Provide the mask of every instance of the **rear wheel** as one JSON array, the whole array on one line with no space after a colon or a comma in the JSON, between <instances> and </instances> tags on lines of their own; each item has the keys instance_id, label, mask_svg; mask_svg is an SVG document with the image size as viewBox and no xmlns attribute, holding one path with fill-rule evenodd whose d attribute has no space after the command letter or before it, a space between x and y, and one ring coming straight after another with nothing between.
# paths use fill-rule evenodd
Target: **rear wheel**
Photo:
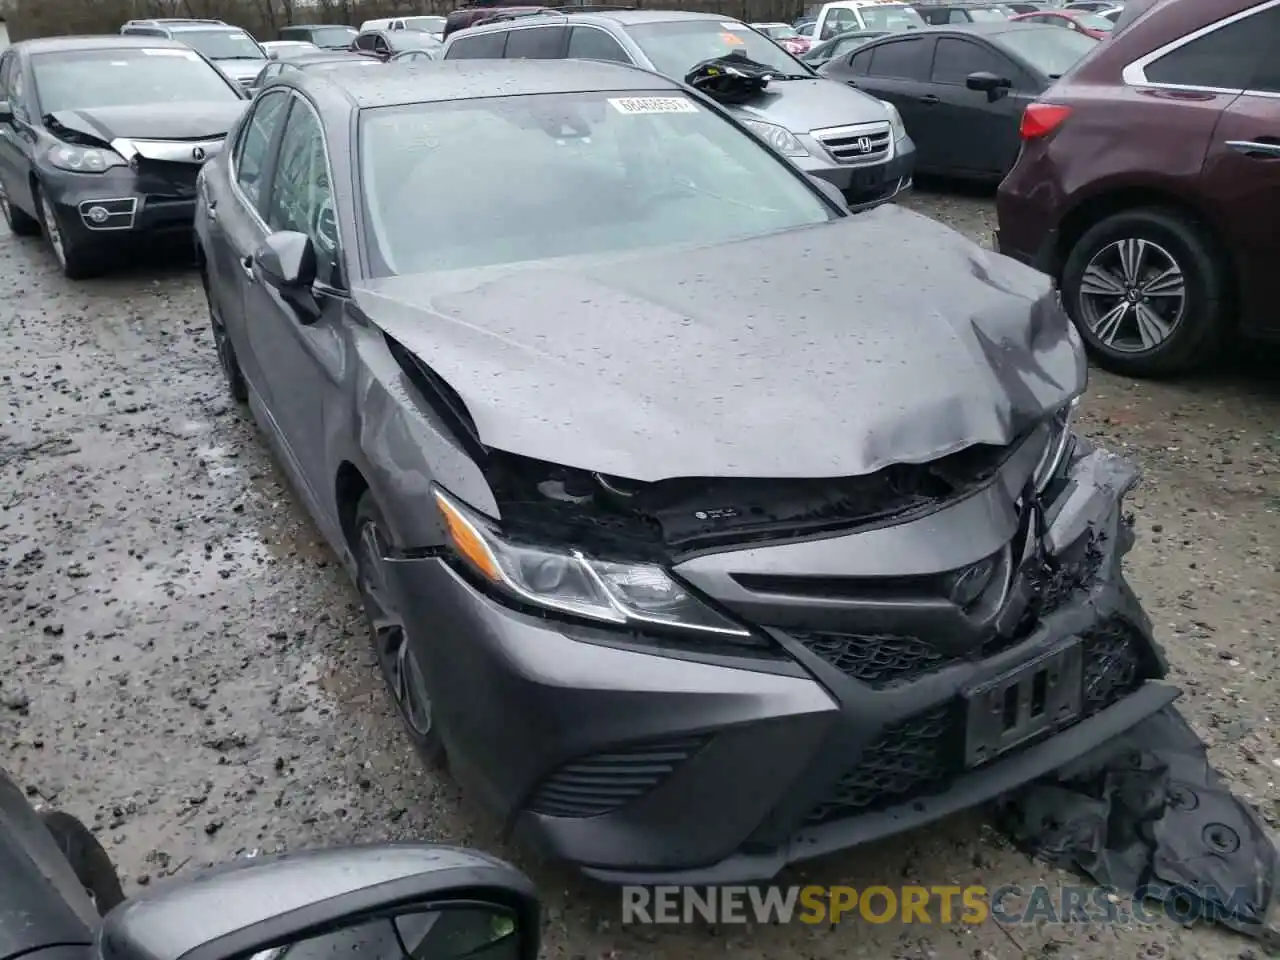
<instances>
[{"instance_id":1,"label":"rear wheel","mask_svg":"<svg viewBox=\"0 0 1280 960\"><path fill-rule=\"evenodd\" d=\"M1186 372L1207 362L1218 347L1226 322L1227 270L1204 229L1180 213L1157 209L1139 209L1115 214L1094 225L1081 236L1069 253L1061 278L1064 301L1091 352L1102 367L1131 376L1164 376Z\"/></svg>"},{"instance_id":2,"label":"rear wheel","mask_svg":"<svg viewBox=\"0 0 1280 960\"><path fill-rule=\"evenodd\" d=\"M246 382L213 294L205 265L201 262L201 275L208 308L217 357L232 398L238 403L245 404L248 400L248 391Z\"/></svg>"},{"instance_id":3,"label":"rear wheel","mask_svg":"<svg viewBox=\"0 0 1280 960\"><path fill-rule=\"evenodd\" d=\"M41 813L41 817L80 882L94 903L100 915L104 916L125 899L118 875L107 853L90 830L76 818L63 812L54 811Z\"/></svg>"},{"instance_id":4,"label":"rear wheel","mask_svg":"<svg viewBox=\"0 0 1280 960\"><path fill-rule=\"evenodd\" d=\"M363 604L379 669L402 717L414 747L429 767L439 770L447 765L446 750L437 728L428 683L417 656L408 640L405 618L390 587L390 579L385 559L390 541L385 521L371 493L365 492L357 506L355 555L357 566L357 585Z\"/></svg>"},{"instance_id":5,"label":"rear wheel","mask_svg":"<svg viewBox=\"0 0 1280 960\"><path fill-rule=\"evenodd\" d=\"M40 222L20 209L13 207L2 182L0 182L0 210L8 227L14 235L24 237L40 235L41 230Z\"/></svg>"}]
</instances>

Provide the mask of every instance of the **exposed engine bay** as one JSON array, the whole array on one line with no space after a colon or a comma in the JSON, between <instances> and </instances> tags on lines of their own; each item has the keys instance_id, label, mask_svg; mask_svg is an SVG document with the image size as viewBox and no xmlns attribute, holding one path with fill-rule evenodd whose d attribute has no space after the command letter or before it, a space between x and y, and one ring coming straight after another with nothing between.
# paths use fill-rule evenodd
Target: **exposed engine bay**
<instances>
[{"instance_id":1,"label":"exposed engine bay","mask_svg":"<svg viewBox=\"0 0 1280 960\"><path fill-rule=\"evenodd\" d=\"M814 479L681 478L643 483L558 465L493 450L488 451L485 468L507 531L589 547L596 553L616 551L658 559L719 546L814 535L896 519L933 508L989 482L1017 444L1004 447L977 445L925 465L895 465L868 476Z\"/></svg>"}]
</instances>

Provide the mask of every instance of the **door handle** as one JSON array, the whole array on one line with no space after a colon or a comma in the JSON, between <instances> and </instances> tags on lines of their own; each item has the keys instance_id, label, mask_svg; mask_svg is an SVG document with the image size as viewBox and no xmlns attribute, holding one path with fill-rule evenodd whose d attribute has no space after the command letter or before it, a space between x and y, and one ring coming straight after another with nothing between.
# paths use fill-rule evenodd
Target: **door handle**
<instances>
[{"instance_id":1,"label":"door handle","mask_svg":"<svg viewBox=\"0 0 1280 960\"><path fill-rule=\"evenodd\" d=\"M252 280L255 279L254 272L254 262L252 256L245 256L239 260L240 267L248 279Z\"/></svg>"},{"instance_id":2,"label":"door handle","mask_svg":"<svg viewBox=\"0 0 1280 960\"><path fill-rule=\"evenodd\" d=\"M929 95L922 96L918 99L920 103L926 105L934 105L939 103L940 101L937 96L931 94Z\"/></svg>"},{"instance_id":3,"label":"door handle","mask_svg":"<svg viewBox=\"0 0 1280 960\"><path fill-rule=\"evenodd\" d=\"M1258 159L1280 159L1280 142L1241 140L1243 141L1226 141L1226 146L1242 154Z\"/></svg>"}]
</instances>

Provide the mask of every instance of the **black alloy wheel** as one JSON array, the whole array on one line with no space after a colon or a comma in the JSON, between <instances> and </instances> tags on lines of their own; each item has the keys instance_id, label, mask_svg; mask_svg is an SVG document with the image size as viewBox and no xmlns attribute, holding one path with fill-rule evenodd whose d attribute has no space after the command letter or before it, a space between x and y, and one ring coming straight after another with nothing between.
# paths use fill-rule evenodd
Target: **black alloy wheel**
<instances>
[{"instance_id":1,"label":"black alloy wheel","mask_svg":"<svg viewBox=\"0 0 1280 960\"><path fill-rule=\"evenodd\" d=\"M380 510L371 493L365 492L357 508L355 531L355 549L357 569L357 587L361 597L378 667L404 722L415 749L430 768L441 769L447 765L446 750L436 725L428 683L409 640L404 617L399 610L391 588L385 559L390 539Z\"/></svg>"}]
</instances>

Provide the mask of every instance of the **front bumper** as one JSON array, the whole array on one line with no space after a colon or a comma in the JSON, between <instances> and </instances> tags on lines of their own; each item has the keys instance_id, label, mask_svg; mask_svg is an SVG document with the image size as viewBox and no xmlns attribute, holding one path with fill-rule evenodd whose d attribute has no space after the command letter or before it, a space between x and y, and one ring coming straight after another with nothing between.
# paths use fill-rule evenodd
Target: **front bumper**
<instances>
[{"instance_id":1,"label":"front bumper","mask_svg":"<svg viewBox=\"0 0 1280 960\"><path fill-rule=\"evenodd\" d=\"M95 175L43 173L41 180L58 217L63 232L68 241L81 247L111 249L125 241L187 233L192 229L195 207L194 186L177 185L163 193L149 192L132 169L123 169Z\"/></svg>"},{"instance_id":2,"label":"front bumper","mask_svg":"<svg viewBox=\"0 0 1280 960\"><path fill-rule=\"evenodd\" d=\"M826 180L841 190L853 211L871 208L894 199L912 187L916 153L914 142L907 136L895 142L893 154L886 160L878 163L862 165L838 163L828 157L816 140L806 135L796 136L810 151L809 156L791 160L806 173Z\"/></svg>"},{"instance_id":3,"label":"front bumper","mask_svg":"<svg viewBox=\"0 0 1280 960\"><path fill-rule=\"evenodd\" d=\"M1177 691L1158 682L1166 670L1145 616L1121 575L1120 564L1133 539L1120 511L1128 467L1104 451L1077 457L1065 489L1056 496L1040 540L1061 561L1060 572L1036 587L1043 595L1040 615L1011 641L947 656L905 636L863 636L763 627L778 644L774 655L760 658L662 646L660 640L563 623L504 606L476 589L441 558L396 559L390 562L416 650L432 680L435 712L457 776L503 816L511 831L601 880L620 883L729 883L768 880L784 866L895 834L994 798L1097 747L1175 699ZM1085 650L1083 715L1065 728L972 769L964 769L964 692L1044 653L1070 637L1082 638ZM903 546L946 527L949 508L928 518L836 539L864 542L868 556L892 557L887 540ZM720 566L733 563L731 553L712 556Z\"/></svg>"}]
</instances>

